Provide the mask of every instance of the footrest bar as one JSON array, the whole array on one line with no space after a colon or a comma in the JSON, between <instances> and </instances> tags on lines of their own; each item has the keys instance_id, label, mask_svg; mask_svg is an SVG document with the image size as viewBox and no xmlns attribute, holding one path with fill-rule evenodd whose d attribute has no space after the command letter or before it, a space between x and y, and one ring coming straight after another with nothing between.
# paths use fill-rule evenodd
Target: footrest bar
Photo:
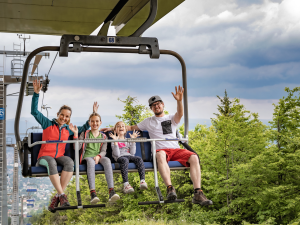
<instances>
[{"instance_id":1,"label":"footrest bar","mask_svg":"<svg viewBox=\"0 0 300 225\"><path fill-rule=\"evenodd\" d=\"M60 207L56 207L55 210L67 210L71 209L86 208L93 208L104 207L107 205L103 204L94 204L96 205L91 205L75 206L70 206Z\"/></svg>"},{"instance_id":2,"label":"footrest bar","mask_svg":"<svg viewBox=\"0 0 300 225\"><path fill-rule=\"evenodd\" d=\"M186 201L183 199L177 199L175 200L166 200L162 202L158 201L153 201L143 202L139 202L138 205L145 205L156 204L171 203L177 203Z\"/></svg>"}]
</instances>

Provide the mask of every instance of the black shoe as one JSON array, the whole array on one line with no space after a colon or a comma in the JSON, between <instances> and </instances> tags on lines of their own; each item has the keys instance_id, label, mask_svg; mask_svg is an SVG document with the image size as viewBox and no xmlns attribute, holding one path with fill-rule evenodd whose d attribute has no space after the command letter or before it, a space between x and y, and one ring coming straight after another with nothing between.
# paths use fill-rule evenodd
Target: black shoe
<instances>
[{"instance_id":1,"label":"black shoe","mask_svg":"<svg viewBox=\"0 0 300 225\"><path fill-rule=\"evenodd\" d=\"M199 204L203 206L209 205L213 205L213 202L211 200L207 199L207 198L204 194L202 190L197 190L195 194L194 192L194 196L192 202L192 203L197 204Z\"/></svg>"},{"instance_id":2,"label":"black shoe","mask_svg":"<svg viewBox=\"0 0 300 225\"><path fill-rule=\"evenodd\" d=\"M95 204L99 202L100 201L98 197L97 198L97 194L94 192L92 192L91 195L91 199L90 203L93 204Z\"/></svg>"},{"instance_id":3,"label":"black shoe","mask_svg":"<svg viewBox=\"0 0 300 225\"><path fill-rule=\"evenodd\" d=\"M172 186L168 186L167 189L167 199L169 200L173 200L173 201L177 199L177 195L174 187Z\"/></svg>"},{"instance_id":4,"label":"black shoe","mask_svg":"<svg viewBox=\"0 0 300 225\"><path fill-rule=\"evenodd\" d=\"M119 195L115 193L114 189L112 189L109 194L109 202L112 203L120 199Z\"/></svg>"}]
</instances>

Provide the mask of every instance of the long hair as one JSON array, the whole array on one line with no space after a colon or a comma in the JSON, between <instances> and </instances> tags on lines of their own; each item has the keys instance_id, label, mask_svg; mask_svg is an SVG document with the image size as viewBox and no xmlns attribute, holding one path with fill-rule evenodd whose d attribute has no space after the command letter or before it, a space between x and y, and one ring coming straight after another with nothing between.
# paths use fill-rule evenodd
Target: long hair
<instances>
[{"instance_id":1,"label":"long hair","mask_svg":"<svg viewBox=\"0 0 300 225\"><path fill-rule=\"evenodd\" d=\"M115 125L113 129L115 131L116 131L117 125L120 123L124 123L125 127L125 129L126 133L125 134L127 133L126 124L122 121L118 121ZM117 133L116 135L118 135Z\"/></svg>"}]
</instances>

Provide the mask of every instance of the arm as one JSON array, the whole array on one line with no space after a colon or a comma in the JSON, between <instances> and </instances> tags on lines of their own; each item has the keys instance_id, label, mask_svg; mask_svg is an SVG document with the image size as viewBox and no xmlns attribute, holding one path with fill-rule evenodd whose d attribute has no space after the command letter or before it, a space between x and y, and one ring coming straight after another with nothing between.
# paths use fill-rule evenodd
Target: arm
<instances>
[{"instance_id":1,"label":"arm","mask_svg":"<svg viewBox=\"0 0 300 225\"><path fill-rule=\"evenodd\" d=\"M133 125L131 126L126 126L126 130L129 131L139 130L139 129L137 125Z\"/></svg>"},{"instance_id":2,"label":"arm","mask_svg":"<svg viewBox=\"0 0 300 225\"><path fill-rule=\"evenodd\" d=\"M134 156L136 153L136 143L134 142L132 142L129 144L130 154ZM136 137L140 136L139 132L134 130L132 134L129 133L130 137L133 138L138 138Z\"/></svg>"},{"instance_id":3,"label":"arm","mask_svg":"<svg viewBox=\"0 0 300 225\"><path fill-rule=\"evenodd\" d=\"M78 133L81 133L89 129L90 128L88 119L85 124L83 126L79 126L78 129Z\"/></svg>"},{"instance_id":4,"label":"arm","mask_svg":"<svg viewBox=\"0 0 300 225\"><path fill-rule=\"evenodd\" d=\"M107 149L107 142L103 143L101 147L100 152L98 155L102 158L103 157L105 157ZM104 139L107 140L108 139L106 135Z\"/></svg>"},{"instance_id":5,"label":"arm","mask_svg":"<svg viewBox=\"0 0 300 225\"><path fill-rule=\"evenodd\" d=\"M184 113L183 105L182 102L184 90L184 88L183 88L179 85L177 90L177 87L175 87L175 95L172 91L172 94L174 98L177 102L177 112L175 113L174 120L176 124L180 123L180 121Z\"/></svg>"},{"instance_id":6,"label":"arm","mask_svg":"<svg viewBox=\"0 0 300 225\"><path fill-rule=\"evenodd\" d=\"M74 134L73 140L79 140L77 139L82 140L84 139L85 132L82 132L80 136L78 138L78 130L77 126L73 126L72 122L69 126L69 128ZM79 143L79 149L81 149L83 144L84 143ZM73 145L75 150L75 143Z\"/></svg>"},{"instance_id":7,"label":"arm","mask_svg":"<svg viewBox=\"0 0 300 225\"><path fill-rule=\"evenodd\" d=\"M41 125L43 129L45 129L49 126L52 125L51 121L40 112L38 111L38 107L39 93L41 89L42 85L41 86L40 81L35 80L33 83L34 89L34 93L32 97L31 109L31 113L39 124Z\"/></svg>"},{"instance_id":8,"label":"arm","mask_svg":"<svg viewBox=\"0 0 300 225\"><path fill-rule=\"evenodd\" d=\"M120 152L118 144L116 145L113 143L111 143L112 153L113 157L116 159L120 157ZM117 143L116 141L115 143Z\"/></svg>"},{"instance_id":9,"label":"arm","mask_svg":"<svg viewBox=\"0 0 300 225\"><path fill-rule=\"evenodd\" d=\"M139 130L138 126L137 125L134 125L130 126L126 126L126 130L129 131L135 130ZM109 128L103 128L99 130L103 132L113 131L113 128L111 127Z\"/></svg>"},{"instance_id":10,"label":"arm","mask_svg":"<svg viewBox=\"0 0 300 225\"><path fill-rule=\"evenodd\" d=\"M136 153L136 144L137 143L133 142L129 144L130 154L134 156Z\"/></svg>"}]
</instances>

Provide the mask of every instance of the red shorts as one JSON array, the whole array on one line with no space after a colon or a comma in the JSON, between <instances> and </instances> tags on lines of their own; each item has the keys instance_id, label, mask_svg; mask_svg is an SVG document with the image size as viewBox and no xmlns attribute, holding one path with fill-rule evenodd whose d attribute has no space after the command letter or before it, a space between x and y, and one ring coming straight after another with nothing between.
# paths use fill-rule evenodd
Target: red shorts
<instances>
[{"instance_id":1,"label":"red shorts","mask_svg":"<svg viewBox=\"0 0 300 225\"><path fill-rule=\"evenodd\" d=\"M178 149L160 149L156 150L156 152L163 151L166 153L167 158L167 162L172 161L177 161L179 162L186 167L188 167L190 166L188 162L189 159L191 155L196 155L196 154L190 151L185 149L181 149L177 148Z\"/></svg>"}]
</instances>

